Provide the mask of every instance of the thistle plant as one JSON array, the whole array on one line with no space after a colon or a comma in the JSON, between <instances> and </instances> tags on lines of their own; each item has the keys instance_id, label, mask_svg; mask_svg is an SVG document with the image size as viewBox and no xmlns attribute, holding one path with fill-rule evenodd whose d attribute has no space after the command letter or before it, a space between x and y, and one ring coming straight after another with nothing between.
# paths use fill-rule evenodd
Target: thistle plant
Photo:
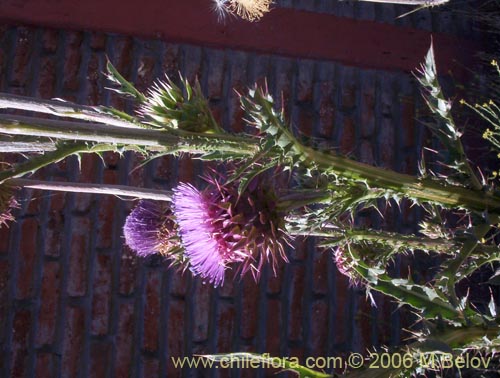
<instances>
[{"instance_id":1,"label":"thistle plant","mask_svg":"<svg viewBox=\"0 0 500 378\"><path fill-rule=\"evenodd\" d=\"M427 105L435 117L435 123L429 124L447 154L439 155L447 171L438 175L426 169L422 161L419 176L412 176L373 166L311 146L297 136L287 122L283 109L277 109L266 88L255 87L240 97L245 120L255 132L234 134L224 130L217 122L197 82L193 85L181 77L179 87L169 78L157 82L147 93L141 93L108 63L108 76L117 92L137 102L137 113L131 115L107 107L85 107L58 101L38 101L7 95L0 95L0 107L54 115L65 120L4 114L0 116L0 132L10 137L18 150L25 148L28 158L0 173L0 184L50 189L48 183L34 182L23 177L40 168L69 156L92 153L133 151L140 154L148 161L164 155L189 154L192 158L227 163L219 168L227 173L205 178L205 188L199 188L189 183L180 183L169 192L149 192L131 188L105 188L95 185L89 191L99 193L121 190L141 199L126 220L124 228L125 243L139 256L161 254L183 270L189 270L204 281L216 287L223 285L226 269L234 269L242 275L250 273L257 281L265 265L274 270L279 261L287 261L285 248L297 234L320 238L319 247L331 254L340 272L369 291L378 291L403 304L411 306L426 326L417 343L436 337L436 329L446 329L451 334L470 334L473 338L460 344L460 349L475 346L486 335L490 341L498 338L499 324L494 301L488 313L474 308L467 297L456 293L456 283L483 266L500 261L495 239L500 218L500 196L492 182L484 178L467 157L461 139L462 133L452 114L453 104L444 95L439 84L432 45L417 76ZM423 207L427 215L420 225L421 234L403 235L390 229L362 229L354 221L359 211L368 208L379 210L381 202L399 205L404 202ZM390 272L389 265L400 254L411 254L418 251L439 256L438 275L427 282L415 282L412 276L399 278ZM71 191L85 184L60 184L60 190ZM280 180L283 171L290 179ZM423 344L412 344L415 349Z\"/></svg>"}]
</instances>

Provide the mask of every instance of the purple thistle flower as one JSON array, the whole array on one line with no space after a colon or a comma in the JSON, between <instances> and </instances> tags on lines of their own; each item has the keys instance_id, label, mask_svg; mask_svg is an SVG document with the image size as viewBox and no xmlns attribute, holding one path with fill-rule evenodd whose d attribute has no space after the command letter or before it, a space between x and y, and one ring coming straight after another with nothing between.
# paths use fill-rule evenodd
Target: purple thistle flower
<instances>
[{"instance_id":1,"label":"purple thistle flower","mask_svg":"<svg viewBox=\"0 0 500 378\"><path fill-rule=\"evenodd\" d=\"M132 211L127 218L123 229L126 244L139 256L144 257L159 253L177 262L181 262L179 252L182 250L176 232L176 227L172 217L172 212L168 203L156 201L141 200Z\"/></svg>"},{"instance_id":2,"label":"purple thistle flower","mask_svg":"<svg viewBox=\"0 0 500 378\"><path fill-rule=\"evenodd\" d=\"M175 214L179 229L180 236L186 251L186 256L189 260L192 272L207 280L216 287L222 284L224 280L224 272L228 262L241 260L241 256L234 252L226 239L228 235L224 235L224 231L218 223L224 220L224 211L218 207L218 194L209 190L201 192L189 184L180 184L175 190L173 199Z\"/></svg>"},{"instance_id":3,"label":"purple thistle flower","mask_svg":"<svg viewBox=\"0 0 500 378\"><path fill-rule=\"evenodd\" d=\"M223 186L214 179L208 178L209 185L203 192L188 184L180 184L174 191L174 211L185 253L190 262L190 268L193 273L200 276L216 287L224 283L224 270L232 263L241 263L238 269L242 276L250 270L257 281L265 262L271 261L275 272L278 256L287 261L282 242L285 235L282 227L283 215L278 212L271 188L267 187L267 191L255 183L248 186L246 191L239 195L237 191L237 185Z\"/></svg>"}]
</instances>

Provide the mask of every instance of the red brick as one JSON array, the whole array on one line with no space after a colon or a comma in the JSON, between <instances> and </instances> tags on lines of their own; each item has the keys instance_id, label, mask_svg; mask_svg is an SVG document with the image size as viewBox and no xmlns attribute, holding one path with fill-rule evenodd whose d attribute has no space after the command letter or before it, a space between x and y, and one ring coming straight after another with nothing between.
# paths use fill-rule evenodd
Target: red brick
<instances>
[{"instance_id":1,"label":"red brick","mask_svg":"<svg viewBox=\"0 0 500 378\"><path fill-rule=\"evenodd\" d=\"M80 67L82 57L81 56L81 51L80 51L83 38L83 34L80 32L70 32L66 32L67 41L65 54L64 63L63 85L65 89L74 91L78 90L80 84L78 75Z\"/></svg>"},{"instance_id":2,"label":"red brick","mask_svg":"<svg viewBox=\"0 0 500 378\"><path fill-rule=\"evenodd\" d=\"M48 99L54 97L54 93L56 80L56 62L54 57L41 57L40 70L38 82L38 95L42 98Z\"/></svg>"},{"instance_id":3,"label":"red brick","mask_svg":"<svg viewBox=\"0 0 500 378\"><path fill-rule=\"evenodd\" d=\"M333 101L333 87L331 82L322 82L320 86L320 97L314 100L319 104L317 109L319 116L319 129L318 127L319 137L330 139L332 135L335 115L335 105Z\"/></svg>"},{"instance_id":4,"label":"red brick","mask_svg":"<svg viewBox=\"0 0 500 378\"><path fill-rule=\"evenodd\" d=\"M220 297L226 298L230 298L235 296L236 294L236 286L239 279L240 279L238 273L237 275L234 269L229 269L225 271L224 285L218 288L218 293Z\"/></svg>"},{"instance_id":5,"label":"red brick","mask_svg":"<svg viewBox=\"0 0 500 378\"><path fill-rule=\"evenodd\" d=\"M5 260L0 260L0 319L6 319L6 312L9 308L9 303L8 299L9 293L10 269L9 262Z\"/></svg>"},{"instance_id":6,"label":"red brick","mask_svg":"<svg viewBox=\"0 0 500 378\"><path fill-rule=\"evenodd\" d=\"M8 253L10 240L10 231L11 233L9 226L11 226L11 222L10 222L6 225L0 225L0 255L5 255Z\"/></svg>"},{"instance_id":7,"label":"red brick","mask_svg":"<svg viewBox=\"0 0 500 378\"><path fill-rule=\"evenodd\" d=\"M38 223L36 219L32 218L27 218L22 222L21 227L22 237L20 242L18 268L19 266L16 288L16 298L23 299L30 297L32 295L33 283L33 273L35 265L35 261L37 248L37 241Z\"/></svg>"},{"instance_id":8,"label":"red brick","mask_svg":"<svg viewBox=\"0 0 500 378\"><path fill-rule=\"evenodd\" d=\"M26 215L31 216L38 216L40 212L40 208L42 203L41 199L42 198L37 195L41 192L39 192L31 190L27 190L26 192L25 190L23 197L23 201L24 201L28 202L28 206L26 210Z\"/></svg>"},{"instance_id":9,"label":"red brick","mask_svg":"<svg viewBox=\"0 0 500 378\"><path fill-rule=\"evenodd\" d=\"M27 84L29 70L34 41L33 40L34 36L32 30L21 26L18 30L18 37L16 43L15 54L13 62L13 69L11 75L10 85L17 87L25 87Z\"/></svg>"},{"instance_id":10,"label":"red brick","mask_svg":"<svg viewBox=\"0 0 500 378\"><path fill-rule=\"evenodd\" d=\"M135 277L137 272L139 261L135 253L130 250L129 248L124 245L122 252L120 264L119 290L120 294L127 295L131 295L134 291Z\"/></svg>"},{"instance_id":11,"label":"red brick","mask_svg":"<svg viewBox=\"0 0 500 378\"><path fill-rule=\"evenodd\" d=\"M66 323L64 329L64 336L61 366L61 375L67 377L73 377L77 376L82 367L82 361L81 357L83 350L85 316L83 308L73 307L67 307L66 312Z\"/></svg>"},{"instance_id":12,"label":"red brick","mask_svg":"<svg viewBox=\"0 0 500 378\"><path fill-rule=\"evenodd\" d=\"M334 344L340 344L345 343L348 335L347 326L348 321L347 316L349 305L349 297L351 294L351 290L349 290L349 279L337 271L335 278L335 307L336 309L333 321L334 335Z\"/></svg>"},{"instance_id":13,"label":"red brick","mask_svg":"<svg viewBox=\"0 0 500 378\"><path fill-rule=\"evenodd\" d=\"M174 77L178 75L179 67L179 61L178 63L179 55L179 46L174 44L167 44L163 55L162 72L169 77L173 79Z\"/></svg>"},{"instance_id":14,"label":"red brick","mask_svg":"<svg viewBox=\"0 0 500 378\"><path fill-rule=\"evenodd\" d=\"M143 350L150 352L157 351L159 339L158 340L160 322L161 308L161 281L162 272L158 270L148 272L145 292L144 319L143 325L144 329Z\"/></svg>"},{"instance_id":15,"label":"red brick","mask_svg":"<svg viewBox=\"0 0 500 378\"><path fill-rule=\"evenodd\" d=\"M277 108L281 108L284 107L287 111L289 101L291 94L291 83L290 78L291 72L293 68L291 60L284 58L275 58L275 73L276 81L275 85L274 96L275 103Z\"/></svg>"},{"instance_id":16,"label":"red brick","mask_svg":"<svg viewBox=\"0 0 500 378\"><path fill-rule=\"evenodd\" d=\"M276 269L276 275L274 275L273 269L269 269L269 276L267 284L267 293L272 294L277 294L281 292L284 277L284 273L285 267L287 264L280 260Z\"/></svg>"},{"instance_id":17,"label":"red brick","mask_svg":"<svg viewBox=\"0 0 500 378\"><path fill-rule=\"evenodd\" d=\"M137 79L135 83L136 88L141 92L145 93L149 89L152 84L155 77L155 72L154 72L156 61L155 57L147 56L141 56L138 64L138 68Z\"/></svg>"},{"instance_id":18,"label":"red brick","mask_svg":"<svg viewBox=\"0 0 500 378\"><path fill-rule=\"evenodd\" d=\"M143 167L139 167L144 163L144 159L136 155L134 155L131 160L131 164L130 167L131 167L128 174L128 185L133 186L143 186L144 178L145 173Z\"/></svg>"},{"instance_id":19,"label":"red brick","mask_svg":"<svg viewBox=\"0 0 500 378\"><path fill-rule=\"evenodd\" d=\"M133 303L124 303L119 306L119 317L118 332L116 338L116 360L115 377L129 377L131 372L132 364L132 360L133 338L135 325L134 322L134 310Z\"/></svg>"},{"instance_id":20,"label":"red brick","mask_svg":"<svg viewBox=\"0 0 500 378\"><path fill-rule=\"evenodd\" d=\"M247 275L243 281L240 295L241 299L241 311L240 330L240 334L243 339L251 339L256 336L257 328L259 301L259 287L250 275Z\"/></svg>"},{"instance_id":21,"label":"red brick","mask_svg":"<svg viewBox=\"0 0 500 378\"><path fill-rule=\"evenodd\" d=\"M54 377L55 373L52 361L53 361L53 355L49 353L38 353L36 357L35 366L35 372L34 376L38 378L49 378Z\"/></svg>"},{"instance_id":22,"label":"red brick","mask_svg":"<svg viewBox=\"0 0 500 378\"><path fill-rule=\"evenodd\" d=\"M1 49L0 50L0 72L5 72L6 68L6 60L5 56L6 52ZM6 87L5 82L4 75L1 75L0 78L0 86L1 88L5 88Z\"/></svg>"},{"instance_id":23,"label":"red brick","mask_svg":"<svg viewBox=\"0 0 500 378\"><path fill-rule=\"evenodd\" d=\"M332 257L330 250L322 251L317 246L314 253L313 270L313 291L317 294L322 294L326 295L328 292L328 268L329 262Z\"/></svg>"},{"instance_id":24,"label":"red brick","mask_svg":"<svg viewBox=\"0 0 500 378\"><path fill-rule=\"evenodd\" d=\"M194 80L201 77L200 73L201 53L202 50L197 46L188 45L182 46L184 62L183 76L191 83L194 83Z\"/></svg>"},{"instance_id":25,"label":"red brick","mask_svg":"<svg viewBox=\"0 0 500 378\"><path fill-rule=\"evenodd\" d=\"M405 126L400 129L404 135L403 139L405 147L410 149L415 147L415 143L415 105L412 97L406 96L401 99L401 124Z\"/></svg>"},{"instance_id":26,"label":"red brick","mask_svg":"<svg viewBox=\"0 0 500 378\"><path fill-rule=\"evenodd\" d=\"M114 185L118 184L119 177L118 176L118 171L115 169L105 169L103 173L102 174L102 183L110 185ZM113 161L116 165L118 161L114 162L114 159L116 155L112 154L106 156L106 163L109 164Z\"/></svg>"},{"instance_id":27,"label":"red brick","mask_svg":"<svg viewBox=\"0 0 500 378\"><path fill-rule=\"evenodd\" d=\"M100 61L99 57L96 53L92 53L89 60L87 70L87 99L86 101L88 105L99 105L102 101L102 90L101 83L102 75L99 63Z\"/></svg>"},{"instance_id":28,"label":"red brick","mask_svg":"<svg viewBox=\"0 0 500 378\"><path fill-rule=\"evenodd\" d=\"M38 317L38 324L35 343L39 346L53 343L57 320L58 305L60 293L60 287L59 289L61 271L60 262L49 261L44 263L42 280L41 284L40 301L40 307Z\"/></svg>"},{"instance_id":29,"label":"red brick","mask_svg":"<svg viewBox=\"0 0 500 378\"><path fill-rule=\"evenodd\" d=\"M122 156L115 152L106 152L103 154L104 158L105 166L108 168L114 168L118 165L122 158ZM109 184L114 184L118 183L118 171L115 169L105 169L103 173L103 182Z\"/></svg>"},{"instance_id":30,"label":"red brick","mask_svg":"<svg viewBox=\"0 0 500 378\"><path fill-rule=\"evenodd\" d=\"M341 86L340 84L341 92L341 102L343 110L348 110L356 106L357 95L357 91L355 73L355 69L349 67L343 66L341 72Z\"/></svg>"},{"instance_id":31,"label":"red brick","mask_svg":"<svg viewBox=\"0 0 500 378\"><path fill-rule=\"evenodd\" d=\"M265 351L273 355L279 355L280 349L280 345L282 325L282 310L281 303L279 299L269 299L267 303L267 317L266 315L267 322L266 326L267 330L266 339L266 344Z\"/></svg>"},{"instance_id":32,"label":"red brick","mask_svg":"<svg viewBox=\"0 0 500 378\"><path fill-rule=\"evenodd\" d=\"M308 254L308 246L307 242L304 238L299 236L294 241L294 246L292 254L292 257L294 261L304 261L306 258Z\"/></svg>"},{"instance_id":33,"label":"red brick","mask_svg":"<svg viewBox=\"0 0 500 378\"><path fill-rule=\"evenodd\" d=\"M89 370L93 378L105 378L111 376L109 374L112 356L112 344L109 342L100 342L92 342L90 348L90 359Z\"/></svg>"},{"instance_id":34,"label":"red brick","mask_svg":"<svg viewBox=\"0 0 500 378\"><path fill-rule=\"evenodd\" d=\"M230 72L231 81L230 86L232 90L229 94L227 101L226 116L229 120L231 130L235 132L241 132L244 128L244 124L242 120L244 113L241 107L239 97L235 92L246 95L248 91L246 78L247 74L247 54L242 52L233 52L232 61Z\"/></svg>"},{"instance_id":35,"label":"red brick","mask_svg":"<svg viewBox=\"0 0 500 378\"><path fill-rule=\"evenodd\" d=\"M391 72L385 72L383 76L380 76L380 87L378 88L379 98L379 102L377 106L380 110L382 117L388 119L393 120L394 116L393 112L395 107L394 88L393 83L396 79L395 73Z\"/></svg>"},{"instance_id":36,"label":"red brick","mask_svg":"<svg viewBox=\"0 0 500 378\"><path fill-rule=\"evenodd\" d=\"M299 64L299 68L297 73L296 96L298 101L307 102L311 102L313 94L313 85L312 85L314 73L314 61L301 60L298 64Z\"/></svg>"},{"instance_id":37,"label":"red brick","mask_svg":"<svg viewBox=\"0 0 500 378\"><path fill-rule=\"evenodd\" d=\"M91 328L91 333L94 335L104 335L108 333L110 310L112 277L111 276L112 261L110 256L102 255L96 255L95 273L93 283L92 311Z\"/></svg>"},{"instance_id":38,"label":"red brick","mask_svg":"<svg viewBox=\"0 0 500 378\"><path fill-rule=\"evenodd\" d=\"M301 134L309 137L313 136L314 124L314 113L312 107L306 106L297 107L295 112L297 119L297 125L299 129Z\"/></svg>"},{"instance_id":39,"label":"red brick","mask_svg":"<svg viewBox=\"0 0 500 378\"><path fill-rule=\"evenodd\" d=\"M94 154L84 154L81 158L80 172L79 177L80 182L89 182L91 183L96 181L96 169L98 164L102 164L102 161L100 157Z\"/></svg>"},{"instance_id":40,"label":"red brick","mask_svg":"<svg viewBox=\"0 0 500 378\"><path fill-rule=\"evenodd\" d=\"M61 243L63 237L65 219L64 218L64 207L66 204L66 196L62 194L55 194L51 199L48 214L45 238L45 254L48 256L58 257L60 255Z\"/></svg>"},{"instance_id":41,"label":"red brick","mask_svg":"<svg viewBox=\"0 0 500 378\"><path fill-rule=\"evenodd\" d=\"M194 286L193 297L194 303L196 303L196 308L193 314L193 342L200 342L204 341L208 339L208 329L210 318L210 311L211 295L213 291L212 285L204 284L199 284Z\"/></svg>"},{"instance_id":42,"label":"red brick","mask_svg":"<svg viewBox=\"0 0 500 378\"><path fill-rule=\"evenodd\" d=\"M233 338L233 333L235 322L235 310L233 304L221 301L218 307L216 317L216 347L218 351L223 352L227 352L231 351L232 340Z\"/></svg>"},{"instance_id":43,"label":"red brick","mask_svg":"<svg viewBox=\"0 0 500 378\"><path fill-rule=\"evenodd\" d=\"M98 216L97 223L98 221L98 226L96 230L96 247L99 249L108 249L112 248L113 244L114 236L114 230L115 212L119 199L114 196L104 195L99 198Z\"/></svg>"},{"instance_id":44,"label":"red brick","mask_svg":"<svg viewBox=\"0 0 500 378\"><path fill-rule=\"evenodd\" d=\"M169 357L181 357L185 356L184 349L185 342L184 337L185 315L185 302L180 300L172 299L169 302L167 322L167 356L164 357L168 359L167 370L167 376L176 376L181 372L174 367Z\"/></svg>"},{"instance_id":45,"label":"red brick","mask_svg":"<svg viewBox=\"0 0 500 378\"><path fill-rule=\"evenodd\" d=\"M350 155L354 152L356 145L356 121L350 117L346 117L343 121L343 126L341 138L340 143L340 152L346 155Z\"/></svg>"},{"instance_id":46,"label":"red brick","mask_svg":"<svg viewBox=\"0 0 500 378\"><path fill-rule=\"evenodd\" d=\"M192 182L195 177L194 170L194 164L193 160L189 159L181 159L178 163L178 181L181 182Z\"/></svg>"},{"instance_id":47,"label":"red brick","mask_svg":"<svg viewBox=\"0 0 500 378\"><path fill-rule=\"evenodd\" d=\"M395 139L394 132L394 121L391 119L383 118L381 122L379 133L379 138L380 160L381 165L388 168L393 168L394 166Z\"/></svg>"},{"instance_id":48,"label":"red brick","mask_svg":"<svg viewBox=\"0 0 500 378\"><path fill-rule=\"evenodd\" d=\"M159 375L159 360L155 358L143 358L142 370L143 372L142 376L145 377L158 377Z\"/></svg>"},{"instance_id":49,"label":"red brick","mask_svg":"<svg viewBox=\"0 0 500 378\"><path fill-rule=\"evenodd\" d=\"M258 87L263 88L265 87L268 80L269 73L272 67L271 59L269 55L264 55L258 54L260 55L254 55L251 59L249 64L250 64L254 73L253 83L249 83L251 87L255 83ZM245 88L245 92L241 93L247 93Z\"/></svg>"},{"instance_id":50,"label":"red brick","mask_svg":"<svg viewBox=\"0 0 500 378\"><path fill-rule=\"evenodd\" d=\"M133 47L134 43L132 37L120 36L114 38L113 43L113 47L115 51L115 60L113 63L115 67L126 79L130 78L132 64L133 62Z\"/></svg>"},{"instance_id":51,"label":"red brick","mask_svg":"<svg viewBox=\"0 0 500 378\"><path fill-rule=\"evenodd\" d=\"M207 87L207 94L209 99L212 100L221 99L223 96L223 88L225 68L225 52L216 50L212 50L208 53L209 55L209 59Z\"/></svg>"},{"instance_id":52,"label":"red brick","mask_svg":"<svg viewBox=\"0 0 500 378\"><path fill-rule=\"evenodd\" d=\"M27 372L27 369L29 341L32 325L32 320L30 312L27 310L21 310L15 314L13 322L13 331L12 329L13 337L12 344L11 367L11 377L24 377Z\"/></svg>"},{"instance_id":53,"label":"red brick","mask_svg":"<svg viewBox=\"0 0 500 378\"><path fill-rule=\"evenodd\" d=\"M314 301L312 305L310 315L311 313L310 334L306 336L310 343L311 350L310 352L312 356L327 356L327 344L328 338L327 327L329 322L328 315L328 304L324 301Z\"/></svg>"},{"instance_id":54,"label":"red brick","mask_svg":"<svg viewBox=\"0 0 500 378\"><path fill-rule=\"evenodd\" d=\"M357 331L358 337L356 341L359 346L360 346L360 350L366 350L373 345L371 345L372 326L376 320L371 317L371 304L368 298L361 297L357 309L357 313L353 315L356 322L355 327Z\"/></svg>"},{"instance_id":55,"label":"red brick","mask_svg":"<svg viewBox=\"0 0 500 378\"><path fill-rule=\"evenodd\" d=\"M366 140L363 140L360 145L360 160L361 162L369 164L373 164L374 160L374 157L372 143Z\"/></svg>"},{"instance_id":56,"label":"red brick","mask_svg":"<svg viewBox=\"0 0 500 378\"><path fill-rule=\"evenodd\" d=\"M289 340L296 341L302 338L303 327L302 322L303 304L304 290L305 270L303 266L291 266L291 270L292 276L291 280L289 309L288 336Z\"/></svg>"},{"instance_id":57,"label":"red brick","mask_svg":"<svg viewBox=\"0 0 500 378\"><path fill-rule=\"evenodd\" d=\"M51 29L46 29L43 31L42 40L42 47L45 53L55 53L57 48L58 42L58 31Z\"/></svg>"},{"instance_id":58,"label":"red brick","mask_svg":"<svg viewBox=\"0 0 500 378\"><path fill-rule=\"evenodd\" d=\"M69 278L67 288L68 295L73 296L82 296L86 294L87 288L87 272L88 266L89 246L90 222L88 218L78 217L73 217L73 219L69 263Z\"/></svg>"}]
</instances>

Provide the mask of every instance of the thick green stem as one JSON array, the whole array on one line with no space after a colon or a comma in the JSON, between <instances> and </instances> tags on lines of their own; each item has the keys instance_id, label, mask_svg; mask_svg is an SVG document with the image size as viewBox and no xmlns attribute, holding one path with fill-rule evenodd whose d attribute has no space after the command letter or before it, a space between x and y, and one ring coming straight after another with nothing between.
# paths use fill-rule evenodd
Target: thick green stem
<instances>
[{"instance_id":1,"label":"thick green stem","mask_svg":"<svg viewBox=\"0 0 500 378\"><path fill-rule=\"evenodd\" d=\"M17 179L10 179L5 182L9 185L35 189L55 191L70 192L96 194L104 194L154 200L163 201L171 201L172 193L168 191L119 185L95 184L68 182L46 181L15 178Z\"/></svg>"},{"instance_id":2,"label":"thick green stem","mask_svg":"<svg viewBox=\"0 0 500 378\"><path fill-rule=\"evenodd\" d=\"M86 141L104 144L129 145L141 146L151 151L164 152L185 152L197 154L212 152L230 153L239 157L257 154L258 147L256 141L249 137L243 137L225 134L221 135L215 134L198 134L184 132L182 136L169 133L165 131L142 129L126 129L121 127L98 124L84 123L16 116L10 116L0 115L0 133L15 135L26 135L48 137L61 139Z\"/></svg>"},{"instance_id":3,"label":"thick green stem","mask_svg":"<svg viewBox=\"0 0 500 378\"><path fill-rule=\"evenodd\" d=\"M185 152L199 154L214 152L230 154L232 158L236 157L253 156L259 151L256 139L248 136L184 133L178 136L164 131L141 129L125 129L121 127L98 124L83 123L15 116L1 115L0 120L0 132L16 135L26 135L75 140L88 141L103 144L142 146L150 151L165 152ZM500 198L482 192L455 186L446 186L439 182L428 179L422 179L365 164L343 157L320 152L307 147L300 147L307 160L313 161L322 168L330 170L344 177L365 182L371 187L380 188L424 202L430 202L449 207L461 207L477 211L489 210L495 212L500 212Z\"/></svg>"},{"instance_id":4,"label":"thick green stem","mask_svg":"<svg viewBox=\"0 0 500 378\"><path fill-rule=\"evenodd\" d=\"M307 159L315 162L322 168L329 169L338 174L345 177L360 181L365 181L369 186L382 188L391 190L396 193L421 201L435 203L449 207L461 207L477 211L482 211L489 210L495 212L500 212L500 198L489 195L481 191L477 191L457 186L446 186L439 182L429 179L419 179L413 176L400 173L372 166L343 157L320 152L304 146L302 149Z\"/></svg>"},{"instance_id":5,"label":"thick green stem","mask_svg":"<svg viewBox=\"0 0 500 378\"><path fill-rule=\"evenodd\" d=\"M0 153L25 152L43 152L52 151L56 149L56 143L50 139L37 137L28 137L30 136L22 137L16 137L5 135L0 135Z\"/></svg>"},{"instance_id":6,"label":"thick green stem","mask_svg":"<svg viewBox=\"0 0 500 378\"><path fill-rule=\"evenodd\" d=\"M322 203L328 203L332 198L332 194L328 192L311 190L312 191L301 191L293 193L280 197L277 205L276 205L278 209L288 214L291 211L308 205Z\"/></svg>"}]
</instances>

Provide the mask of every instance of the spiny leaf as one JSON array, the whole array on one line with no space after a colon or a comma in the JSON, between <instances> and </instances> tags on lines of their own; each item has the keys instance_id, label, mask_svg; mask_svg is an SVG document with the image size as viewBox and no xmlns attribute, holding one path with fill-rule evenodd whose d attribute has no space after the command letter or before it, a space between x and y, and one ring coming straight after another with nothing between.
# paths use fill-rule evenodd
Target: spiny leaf
<instances>
[{"instance_id":1,"label":"spiny leaf","mask_svg":"<svg viewBox=\"0 0 500 378\"><path fill-rule=\"evenodd\" d=\"M146 99L144 95L135 88L133 84L126 80L116 69L108 59L106 64L107 72L107 78L114 83L119 85L119 88L108 88L120 94L131 96L140 103L143 103Z\"/></svg>"}]
</instances>

